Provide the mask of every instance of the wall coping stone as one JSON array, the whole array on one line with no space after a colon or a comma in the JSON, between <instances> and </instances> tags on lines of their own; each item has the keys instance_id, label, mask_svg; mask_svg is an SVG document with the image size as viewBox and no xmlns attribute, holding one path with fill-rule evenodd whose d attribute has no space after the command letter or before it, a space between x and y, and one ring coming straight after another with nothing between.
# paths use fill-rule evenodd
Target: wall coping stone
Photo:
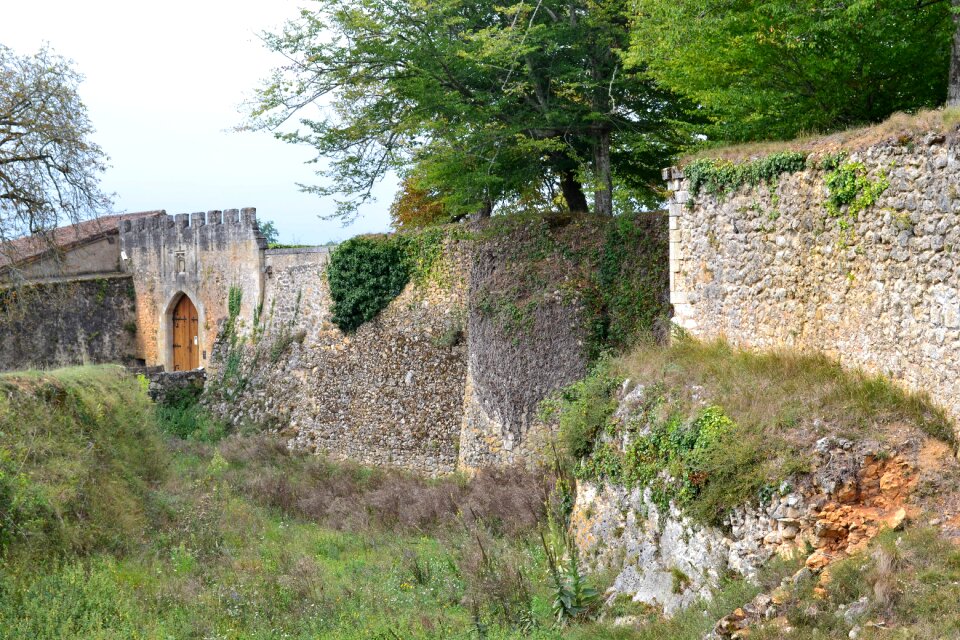
<instances>
[{"instance_id":1,"label":"wall coping stone","mask_svg":"<svg viewBox=\"0 0 960 640\"><path fill-rule=\"evenodd\" d=\"M282 248L267 249L264 254L268 256L283 255L291 255L307 253L330 253L330 246L312 246L310 247Z\"/></svg>"}]
</instances>

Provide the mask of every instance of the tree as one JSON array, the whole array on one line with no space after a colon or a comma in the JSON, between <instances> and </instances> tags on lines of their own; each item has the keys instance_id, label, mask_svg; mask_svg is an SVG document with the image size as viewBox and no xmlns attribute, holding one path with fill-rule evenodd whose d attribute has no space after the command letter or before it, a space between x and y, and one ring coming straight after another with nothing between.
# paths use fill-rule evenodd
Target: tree
<instances>
[{"instance_id":1,"label":"tree","mask_svg":"<svg viewBox=\"0 0 960 640\"><path fill-rule=\"evenodd\" d=\"M950 72L948 84L948 91L947 106L952 107L960 106L960 0L952 0L951 4L953 12L953 18L955 23L955 27L952 44L950 63Z\"/></svg>"},{"instance_id":2,"label":"tree","mask_svg":"<svg viewBox=\"0 0 960 640\"><path fill-rule=\"evenodd\" d=\"M390 213L393 227L399 230L413 229L446 223L452 221L438 193L432 193L418 184L414 176L409 175L403 182L399 191L390 209Z\"/></svg>"},{"instance_id":3,"label":"tree","mask_svg":"<svg viewBox=\"0 0 960 640\"><path fill-rule=\"evenodd\" d=\"M552 202L558 193L569 210L584 211L588 208L587 192L593 192L596 212L612 213L614 187L633 190L643 203L658 201L659 172L684 138L674 123L682 115L672 95L658 88L639 70L625 71L619 57L630 38L627 0L544 0L503 5L487 0L319 0L317 11L306 11L280 33L263 36L268 47L289 59L258 92L249 127L273 130L284 141L309 144L318 151L316 162L329 161L318 173L329 181L321 186L300 186L311 193L342 196L338 215L352 217L357 204L369 198L373 184L389 171L415 175L420 188L439 193L451 217L475 212L486 216L498 206L526 201ZM628 152L632 162L618 162Z\"/></svg>"},{"instance_id":4,"label":"tree","mask_svg":"<svg viewBox=\"0 0 960 640\"><path fill-rule=\"evenodd\" d=\"M72 68L71 63L45 47L34 55L19 56L7 47L0 45L0 243L28 233L42 235L64 222L73 223L107 209L111 203L110 198L99 189L99 176L106 168L107 156L89 139L94 131L77 90L82 77Z\"/></svg>"},{"instance_id":5,"label":"tree","mask_svg":"<svg viewBox=\"0 0 960 640\"><path fill-rule=\"evenodd\" d=\"M645 65L656 80L698 103L712 117L711 137L728 140L787 138L806 132L824 131L881 120L896 111L908 111L942 104L948 75L950 39L954 30L949 3L944 0L849 0L843 3L818 0L678 0L668 3L657 0L639 0L630 60Z\"/></svg>"},{"instance_id":6,"label":"tree","mask_svg":"<svg viewBox=\"0 0 960 640\"><path fill-rule=\"evenodd\" d=\"M279 237L279 233L273 221L262 221L258 223L260 234L264 237L268 245L273 245L278 243Z\"/></svg>"}]
</instances>

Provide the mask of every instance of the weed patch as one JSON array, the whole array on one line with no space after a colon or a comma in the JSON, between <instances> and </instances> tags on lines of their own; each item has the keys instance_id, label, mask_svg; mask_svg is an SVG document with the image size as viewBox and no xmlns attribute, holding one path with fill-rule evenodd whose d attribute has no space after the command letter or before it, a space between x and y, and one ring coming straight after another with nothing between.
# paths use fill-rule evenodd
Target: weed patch
<instances>
[{"instance_id":1,"label":"weed patch","mask_svg":"<svg viewBox=\"0 0 960 640\"><path fill-rule=\"evenodd\" d=\"M193 439L205 442L215 442L223 438L227 433L227 427L224 423L211 417L198 401L203 389L191 386L184 388L171 390L156 408L157 424L163 432L182 439Z\"/></svg>"},{"instance_id":2,"label":"weed patch","mask_svg":"<svg viewBox=\"0 0 960 640\"><path fill-rule=\"evenodd\" d=\"M680 338L667 347L644 342L625 355L605 362L587 377L556 394L542 405L543 418L559 425L559 439L579 478L650 488L654 501L663 509L672 502L703 523L719 524L731 508L746 503L766 503L790 476L810 470L806 454L823 435L843 434L847 437L873 437L888 424L908 423L933 436L953 444L953 427L947 415L921 394L910 393L881 378L843 369L827 357L792 353L754 353L738 350L722 342L705 343ZM627 422L616 416L617 391L628 378L631 385L643 385L642 399Z\"/></svg>"},{"instance_id":3,"label":"weed patch","mask_svg":"<svg viewBox=\"0 0 960 640\"><path fill-rule=\"evenodd\" d=\"M89 553L99 550L128 551L136 547L143 538L148 515L149 487L165 475L167 456L154 426L151 403L135 378L116 366L65 369L46 373L32 372L0 374L0 537L7 554L49 556L68 553Z\"/></svg>"},{"instance_id":4,"label":"weed patch","mask_svg":"<svg viewBox=\"0 0 960 640\"><path fill-rule=\"evenodd\" d=\"M792 628L789 632L770 624L760 624L750 636L769 640L780 638L795 639L815 637L833 639L847 638L852 626L858 624L866 637L915 638L947 637L946 630L960 630L960 551L931 528L919 528L900 532L888 531L877 537L869 549L830 565L830 580L824 584L826 594L815 594L811 583L797 585L790 590L784 613ZM843 614L848 606L864 598L866 605L862 612L845 620ZM882 636L870 631L870 621L879 626Z\"/></svg>"},{"instance_id":5,"label":"weed patch","mask_svg":"<svg viewBox=\"0 0 960 640\"><path fill-rule=\"evenodd\" d=\"M826 205L828 213L838 220L838 224L842 234L849 235L859 214L876 203L879 197L889 186L889 182L885 174L881 173L876 179L870 180L864 163L858 162L839 163L838 159L831 159L831 164L838 165L825 175L825 183L829 193ZM849 244L849 238L844 239Z\"/></svg>"},{"instance_id":6,"label":"weed patch","mask_svg":"<svg viewBox=\"0 0 960 640\"><path fill-rule=\"evenodd\" d=\"M714 196L722 197L745 186L756 186L762 184L775 185L782 173L794 173L806 169L807 154L790 151L782 151L760 158L738 163L729 160L703 159L694 160L684 168L684 173L690 184L691 196L698 196L701 192Z\"/></svg>"}]
</instances>

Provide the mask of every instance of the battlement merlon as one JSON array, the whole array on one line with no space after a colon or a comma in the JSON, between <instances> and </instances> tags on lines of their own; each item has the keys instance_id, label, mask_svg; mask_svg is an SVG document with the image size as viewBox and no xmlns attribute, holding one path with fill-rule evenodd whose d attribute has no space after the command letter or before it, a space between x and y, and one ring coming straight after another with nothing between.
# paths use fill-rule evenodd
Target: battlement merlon
<instances>
[{"instance_id":1,"label":"battlement merlon","mask_svg":"<svg viewBox=\"0 0 960 640\"><path fill-rule=\"evenodd\" d=\"M203 212L185 213L169 215L163 210L155 215L127 219L121 218L120 225L120 234L128 244L141 244L150 237L156 237L170 233L189 232L202 234L229 231L237 231L241 233L240 237L247 236L242 230L250 230L259 247L265 250L267 243L260 230L256 215L256 208L248 207L240 209L214 210Z\"/></svg>"}]
</instances>

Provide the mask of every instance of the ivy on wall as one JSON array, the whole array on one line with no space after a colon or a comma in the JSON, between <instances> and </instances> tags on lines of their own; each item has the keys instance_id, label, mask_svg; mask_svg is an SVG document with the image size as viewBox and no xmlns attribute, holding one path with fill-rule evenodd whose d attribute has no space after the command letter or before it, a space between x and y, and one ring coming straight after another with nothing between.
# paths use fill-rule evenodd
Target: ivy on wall
<instances>
[{"instance_id":1,"label":"ivy on wall","mask_svg":"<svg viewBox=\"0 0 960 640\"><path fill-rule=\"evenodd\" d=\"M246 377L241 374L242 351L241 344L237 331L237 324L241 308L242 298L242 290L236 286L230 286L228 293L228 316L220 337L223 341L224 353L223 357L224 363L220 384L224 389L236 388L238 392L242 390L246 382Z\"/></svg>"},{"instance_id":2,"label":"ivy on wall","mask_svg":"<svg viewBox=\"0 0 960 640\"><path fill-rule=\"evenodd\" d=\"M343 332L351 332L375 317L394 299L401 293L410 280L422 286L437 272L435 268L442 256L444 233L442 229L429 229L418 233L355 237L339 245L331 255L327 270L327 277L333 304L333 321Z\"/></svg>"},{"instance_id":3,"label":"ivy on wall","mask_svg":"<svg viewBox=\"0 0 960 640\"><path fill-rule=\"evenodd\" d=\"M593 269L593 286L586 295L591 314L588 341L590 359L594 360L605 352L622 352L629 348L640 336L656 330L658 322L668 316L668 245L664 232L655 228L657 221L664 222L660 216L651 219L650 213L617 216L607 223L604 241L596 256L596 263Z\"/></svg>"},{"instance_id":4,"label":"ivy on wall","mask_svg":"<svg viewBox=\"0 0 960 640\"><path fill-rule=\"evenodd\" d=\"M823 170L827 196L824 206L829 215L837 220L841 235L840 243L844 245L849 243L853 225L860 213L874 205L890 185L886 175L882 170L873 180L863 162L848 162L846 151L824 154L818 161L812 161L812 157L800 152L781 152L739 164L728 160L714 159L699 159L684 167L684 174L689 182L691 200L686 204L693 206L693 197L703 193L721 198L745 186L769 185L772 194L781 175L809 169Z\"/></svg>"},{"instance_id":5,"label":"ivy on wall","mask_svg":"<svg viewBox=\"0 0 960 640\"><path fill-rule=\"evenodd\" d=\"M870 179L866 166L861 162L844 162L840 159L835 159L835 167L825 175L825 184L828 190L828 197L825 205L829 214L837 219L844 242L848 241L854 223L861 212L874 205L882 194L890 186L886 175L882 171L876 179Z\"/></svg>"},{"instance_id":6,"label":"ivy on wall","mask_svg":"<svg viewBox=\"0 0 960 640\"><path fill-rule=\"evenodd\" d=\"M543 308L559 302L575 306L582 302L585 351L591 362L604 353L624 351L640 337L656 330L668 316L668 243L666 218L661 212L636 212L610 217L591 216L565 220L539 216L503 216L503 220L494 219L480 232L474 234L475 252L489 262L475 277L471 305L518 344L526 340L537 325L536 318Z\"/></svg>"},{"instance_id":7,"label":"ivy on wall","mask_svg":"<svg viewBox=\"0 0 960 640\"><path fill-rule=\"evenodd\" d=\"M733 192L745 186L756 186L762 184L775 185L782 173L792 173L804 170L807 166L807 154L788 151L771 154L765 157L738 164L728 160L712 159L702 159L694 161L684 168L684 174L689 181L691 194L695 196L701 193L721 197Z\"/></svg>"}]
</instances>

